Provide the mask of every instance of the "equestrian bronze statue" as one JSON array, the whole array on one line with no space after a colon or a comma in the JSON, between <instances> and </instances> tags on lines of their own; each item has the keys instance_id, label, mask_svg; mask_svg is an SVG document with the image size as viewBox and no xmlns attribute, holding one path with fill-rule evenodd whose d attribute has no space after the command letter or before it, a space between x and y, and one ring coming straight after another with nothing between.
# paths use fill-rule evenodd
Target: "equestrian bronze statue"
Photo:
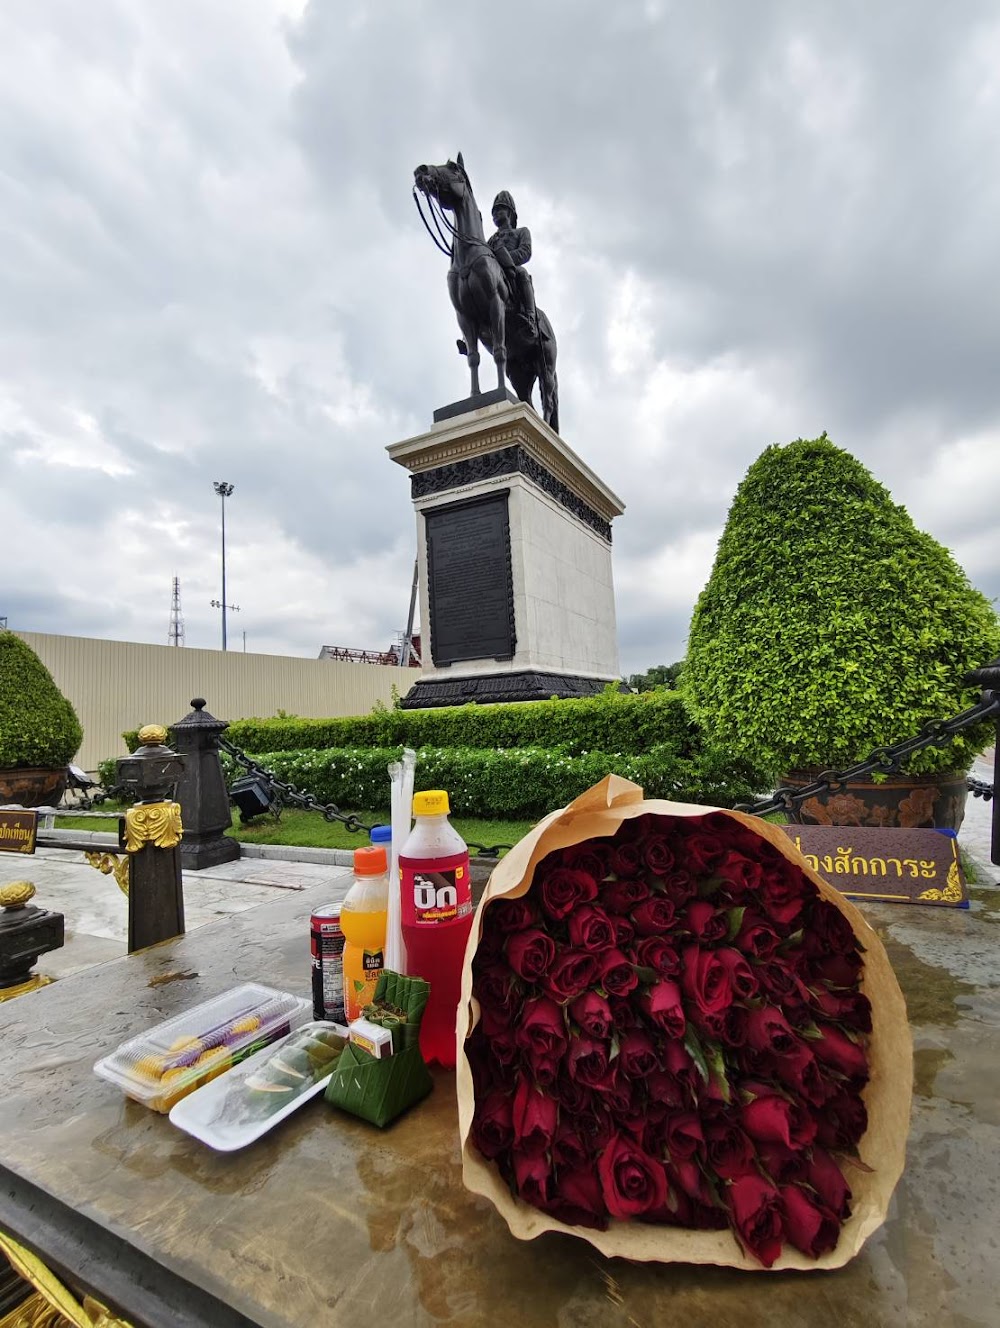
<instances>
[{"instance_id":1,"label":"equestrian bronze statue","mask_svg":"<svg viewBox=\"0 0 1000 1328\"><path fill-rule=\"evenodd\" d=\"M514 201L505 190L497 195L493 207L494 234L487 241L481 216L460 152L456 160L437 166L421 165L416 168L414 194L424 222L439 248L449 256L448 288L462 335L458 349L469 358L472 397L479 395L480 343L491 352L497 368L498 388L503 390L505 373L520 400L531 403L534 383L538 380L543 418L558 433L558 390L556 372L556 339L546 314L535 305L532 281L524 266L531 257L531 236L527 227L518 227ZM418 191L426 197L433 230L421 208Z\"/></svg>"}]
</instances>

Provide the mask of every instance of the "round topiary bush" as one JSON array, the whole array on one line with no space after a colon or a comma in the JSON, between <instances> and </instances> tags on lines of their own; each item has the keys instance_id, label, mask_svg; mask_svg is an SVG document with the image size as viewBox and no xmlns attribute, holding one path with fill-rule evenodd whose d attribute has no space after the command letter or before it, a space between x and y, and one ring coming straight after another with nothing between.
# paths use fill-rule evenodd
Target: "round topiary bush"
<instances>
[{"instance_id":1,"label":"round topiary bush","mask_svg":"<svg viewBox=\"0 0 1000 1328\"><path fill-rule=\"evenodd\" d=\"M0 630L0 770L37 767L47 769L65 768L82 743L82 729L74 708L59 690L48 670L33 650L11 631Z\"/></svg>"},{"instance_id":2,"label":"round topiary bush","mask_svg":"<svg viewBox=\"0 0 1000 1328\"><path fill-rule=\"evenodd\" d=\"M734 499L709 580L696 605L680 687L709 737L774 778L802 767L842 768L866 757L873 748L914 735L927 719L947 717L973 704L977 695L962 683L963 674L1000 654L1000 624L988 600L972 587L948 550L915 527L908 514L857 460L824 436L769 448L752 464ZM976 753L989 742L992 725L979 725L943 748L931 747L909 759L911 775L968 769Z\"/></svg>"}]
</instances>

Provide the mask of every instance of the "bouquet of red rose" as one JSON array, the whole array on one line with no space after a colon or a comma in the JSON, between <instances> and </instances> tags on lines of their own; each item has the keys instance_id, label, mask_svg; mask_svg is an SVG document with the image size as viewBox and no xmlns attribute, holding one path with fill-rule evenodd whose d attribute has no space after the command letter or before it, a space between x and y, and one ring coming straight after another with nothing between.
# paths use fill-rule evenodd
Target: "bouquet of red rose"
<instances>
[{"instance_id":1,"label":"bouquet of red rose","mask_svg":"<svg viewBox=\"0 0 1000 1328\"><path fill-rule=\"evenodd\" d=\"M458 1087L465 1184L492 1199L516 1235L526 1239L554 1228L584 1237L608 1255L771 1268L831 1268L845 1263L882 1222L903 1164L911 1091L910 1037L904 1003L884 950L857 910L813 872L778 828L739 813L642 800L642 789L612 776L534 829L493 872L469 941L459 1017Z\"/></svg>"}]
</instances>

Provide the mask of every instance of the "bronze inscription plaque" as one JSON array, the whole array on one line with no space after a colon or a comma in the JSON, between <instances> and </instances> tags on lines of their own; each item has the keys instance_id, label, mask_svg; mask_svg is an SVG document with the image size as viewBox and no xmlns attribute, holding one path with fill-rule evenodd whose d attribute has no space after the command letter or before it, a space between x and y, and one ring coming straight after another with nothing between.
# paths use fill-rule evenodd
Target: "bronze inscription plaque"
<instances>
[{"instance_id":1,"label":"bronze inscription plaque","mask_svg":"<svg viewBox=\"0 0 1000 1328\"><path fill-rule=\"evenodd\" d=\"M35 853L38 815L36 811L0 811L0 851L30 854Z\"/></svg>"},{"instance_id":2,"label":"bronze inscription plaque","mask_svg":"<svg viewBox=\"0 0 1000 1328\"><path fill-rule=\"evenodd\" d=\"M425 511L431 652L435 667L457 662L482 658L510 659L516 644L513 603L507 490Z\"/></svg>"},{"instance_id":3,"label":"bronze inscription plaque","mask_svg":"<svg viewBox=\"0 0 1000 1328\"><path fill-rule=\"evenodd\" d=\"M849 897L879 901L969 907L956 837L931 829L892 829L844 826L786 825L781 827L808 862L830 884Z\"/></svg>"}]
</instances>

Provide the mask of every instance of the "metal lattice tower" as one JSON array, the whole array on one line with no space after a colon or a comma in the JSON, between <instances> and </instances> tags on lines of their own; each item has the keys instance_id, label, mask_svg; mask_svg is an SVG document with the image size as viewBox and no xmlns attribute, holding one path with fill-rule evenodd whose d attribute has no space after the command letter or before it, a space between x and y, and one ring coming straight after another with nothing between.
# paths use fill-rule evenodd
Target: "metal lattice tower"
<instances>
[{"instance_id":1,"label":"metal lattice tower","mask_svg":"<svg viewBox=\"0 0 1000 1328\"><path fill-rule=\"evenodd\" d=\"M180 585L179 578L175 576L172 582L171 611L168 635L168 645L179 647L184 645L184 621L181 613L180 594Z\"/></svg>"}]
</instances>

